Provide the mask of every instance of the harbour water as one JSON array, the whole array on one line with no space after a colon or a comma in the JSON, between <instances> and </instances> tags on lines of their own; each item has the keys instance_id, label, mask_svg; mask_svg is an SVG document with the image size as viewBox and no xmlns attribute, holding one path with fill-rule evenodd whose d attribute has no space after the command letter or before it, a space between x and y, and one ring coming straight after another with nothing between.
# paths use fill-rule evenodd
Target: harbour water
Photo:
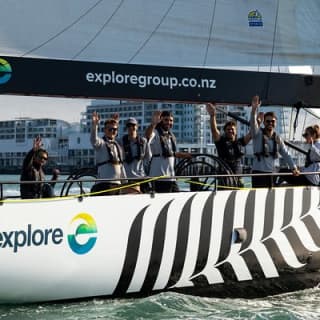
<instances>
[{"instance_id":1,"label":"harbour water","mask_svg":"<svg viewBox=\"0 0 320 320\"><path fill-rule=\"evenodd\" d=\"M92 299L87 301L77 302L35 304L27 305L6 305L0 306L0 319L20 320L56 320L60 319L69 320L80 320L103 319L121 320L128 319L164 319L169 320L173 319L204 320L223 320L236 319L265 320L269 319L276 320L311 320L320 319L320 307L319 303L320 295L320 289L312 289L294 293L260 299L247 300L243 299L226 299L204 298L190 296L174 293L164 293L140 299L117 299L113 300L103 299Z\"/></svg>"},{"instance_id":2,"label":"harbour water","mask_svg":"<svg viewBox=\"0 0 320 320\"><path fill-rule=\"evenodd\" d=\"M244 299L224 299L197 297L174 293L163 293L139 299L110 299L96 298L75 302L44 303L38 304L14 305L0 305L0 319L20 320L56 320L60 319L69 320L110 319L114 320L133 319L212 319L217 320L240 319L265 320L269 319L278 320L309 320L320 319L320 288L315 288L282 295L250 300ZM6 190L7 195L19 196L18 185L10 185ZM18 181L20 176L14 175L0 175L0 181ZM90 281L90 277L84 277L83 281Z\"/></svg>"}]
</instances>

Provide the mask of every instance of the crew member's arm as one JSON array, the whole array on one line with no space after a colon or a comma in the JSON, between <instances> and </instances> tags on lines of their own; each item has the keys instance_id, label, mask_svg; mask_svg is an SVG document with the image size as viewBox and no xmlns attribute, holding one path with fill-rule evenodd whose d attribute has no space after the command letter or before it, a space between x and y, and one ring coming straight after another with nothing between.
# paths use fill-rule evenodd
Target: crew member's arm
<instances>
[{"instance_id":1,"label":"crew member's arm","mask_svg":"<svg viewBox=\"0 0 320 320\"><path fill-rule=\"evenodd\" d=\"M187 152L175 152L174 154L176 158L185 158L190 159L192 158L192 154Z\"/></svg>"},{"instance_id":2,"label":"crew member's arm","mask_svg":"<svg viewBox=\"0 0 320 320\"><path fill-rule=\"evenodd\" d=\"M34 156L37 150L39 150L42 146L42 140L40 136L37 136L33 141L33 148L29 151L24 159L23 163L23 167L22 169L23 171L28 170L32 167L33 161Z\"/></svg>"},{"instance_id":3,"label":"crew member's arm","mask_svg":"<svg viewBox=\"0 0 320 320\"><path fill-rule=\"evenodd\" d=\"M298 168L294 162L290 154L283 141L281 137L277 136L277 140L276 143L279 144L279 152L289 166L294 176L295 175L299 175L300 173L299 169Z\"/></svg>"},{"instance_id":4,"label":"crew member's arm","mask_svg":"<svg viewBox=\"0 0 320 320\"><path fill-rule=\"evenodd\" d=\"M158 123L160 123L161 119L161 112L162 111L158 110L153 113L152 120L151 124L148 126L145 132L145 136L147 139L149 141Z\"/></svg>"},{"instance_id":5,"label":"crew member's arm","mask_svg":"<svg viewBox=\"0 0 320 320\"><path fill-rule=\"evenodd\" d=\"M213 139L215 142L219 141L221 137L220 132L218 129L216 121L216 109L215 104L209 103L206 105L206 109L210 116L210 123L211 131Z\"/></svg>"},{"instance_id":6,"label":"crew member's arm","mask_svg":"<svg viewBox=\"0 0 320 320\"><path fill-rule=\"evenodd\" d=\"M30 170L28 169L32 167L33 159L35 153L34 149L31 149L27 154L24 159L23 161L22 170L23 171Z\"/></svg>"},{"instance_id":7,"label":"crew member's arm","mask_svg":"<svg viewBox=\"0 0 320 320\"><path fill-rule=\"evenodd\" d=\"M245 146L250 142L251 138L251 134L249 131L243 138L244 146Z\"/></svg>"},{"instance_id":8,"label":"crew member's arm","mask_svg":"<svg viewBox=\"0 0 320 320\"><path fill-rule=\"evenodd\" d=\"M56 179L57 181L60 174L60 170L56 168L54 170L53 168L52 175L52 176L50 184L52 187L53 189L56 183Z\"/></svg>"},{"instance_id":9,"label":"crew member's arm","mask_svg":"<svg viewBox=\"0 0 320 320\"><path fill-rule=\"evenodd\" d=\"M252 110L251 108L250 126L250 130L251 136L252 137L256 136L259 131L260 127L260 123L257 120L257 112L261 104L261 102L258 95L257 97L257 95L252 98L251 106Z\"/></svg>"},{"instance_id":10,"label":"crew member's arm","mask_svg":"<svg viewBox=\"0 0 320 320\"><path fill-rule=\"evenodd\" d=\"M98 127L100 119L100 117L98 113L94 111L92 115L92 121L90 137L90 141L93 147L98 148L104 143L104 141L98 137Z\"/></svg>"}]
</instances>

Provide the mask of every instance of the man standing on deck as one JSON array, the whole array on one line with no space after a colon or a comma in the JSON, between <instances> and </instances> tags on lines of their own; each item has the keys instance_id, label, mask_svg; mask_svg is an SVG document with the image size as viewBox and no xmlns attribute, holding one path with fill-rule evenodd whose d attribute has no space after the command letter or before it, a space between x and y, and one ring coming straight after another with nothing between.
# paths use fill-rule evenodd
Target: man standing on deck
<instances>
[{"instance_id":1,"label":"man standing on deck","mask_svg":"<svg viewBox=\"0 0 320 320\"><path fill-rule=\"evenodd\" d=\"M288 151L282 139L275 131L277 118L274 112L268 112L264 114L263 125L264 123L264 128L260 128L260 125L257 120L257 113L261 103L258 96L254 96L251 105L252 109L251 113L250 124L251 135L253 140L253 149L254 155L252 171L253 174L258 174L273 173L275 170L275 162L281 153L281 155L289 166L294 175L299 175L299 171ZM273 177L264 175L265 176L252 176L252 188L268 187L271 188L273 185Z\"/></svg>"},{"instance_id":2,"label":"man standing on deck","mask_svg":"<svg viewBox=\"0 0 320 320\"><path fill-rule=\"evenodd\" d=\"M179 189L175 179L170 177L175 176L174 166L175 164L175 158L191 158L191 154L183 152L176 152L176 139L174 135L171 131L174 122L172 113L168 111L158 111L160 110L154 112L151 123L146 130L146 136L149 142L152 156L151 159L149 176L155 177L162 176L168 176L169 178L156 180L154 184L155 186L155 191L160 193L167 192L178 192Z\"/></svg>"},{"instance_id":3,"label":"man standing on deck","mask_svg":"<svg viewBox=\"0 0 320 320\"><path fill-rule=\"evenodd\" d=\"M138 121L134 118L129 118L126 122L127 133L122 137L121 141L124 152L124 165L127 177L132 178L138 179L142 182L146 175L145 172L145 167L147 166L147 162L150 160L150 156L149 145L145 137L140 136L138 133ZM140 183L142 184L135 186L136 190L139 191L145 192L149 191L148 184L144 183ZM137 180L131 180L128 184L137 182Z\"/></svg>"},{"instance_id":4,"label":"man standing on deck","mask_svg":"<svg viewBox=\"0 0 320 320\"><path fill-rule=\"evenodd\" d=\"M41 182L45 180L45 175L43 169L43 167L46 163L48 159L48 152L42 148L42 141L40 135L33 140L33 147L27 154L23 162L22 172L21 174L20 181L32 181ZM20 184L20 191L22 199L49 198L54 196L53 188L56 182L51 182L49 183L32 183ZM58 169L53 169L53 175L51 181L56 181L60 173Z\"/></svg>"},{"instance_id":5,"label":"man standing on deck","mask_svg":"<svg viewBox=\"0 0 320 320\"><path fill-rule=\"evenodd\" d=\"M206 107L207 111L210 116L210 123L212 135L215 144L217 149L218 156L224 161L225 161L234 174L243 174L241 159L244 154L244 148L249 142L251 138L250 132L244 136L239 138L237 136L237 124L233 121L227 121L223 128L224 132L223 136L218 129L216 121L216 108L214 104L208 103ZM239 179L240 186L243 186L241 179Z\"/></svg>"},{"instance_id":6,"label":"man standing on deck","mask_svg":"<svg viewBox=\"0 0 320 320\"><path fill-rule=\"evenodd\" d=\"M120 193L121 180L116 179L126 178L125 171L123 165L123 153L122 148L116 140L116 138L118 131L118 122L116 118L107 119L104 124L104 135L102 138L98 137L98 126L100 119L99 113L93 112L92 119L92 123L90 141L96 152L96 162L98 173L98 179L105 179L110 181L99 181L92 187L91 191L92 193L99 192L98 195L112 195ZM109 191L106 189L113 189Z\"/></svg>"}]
</instances>

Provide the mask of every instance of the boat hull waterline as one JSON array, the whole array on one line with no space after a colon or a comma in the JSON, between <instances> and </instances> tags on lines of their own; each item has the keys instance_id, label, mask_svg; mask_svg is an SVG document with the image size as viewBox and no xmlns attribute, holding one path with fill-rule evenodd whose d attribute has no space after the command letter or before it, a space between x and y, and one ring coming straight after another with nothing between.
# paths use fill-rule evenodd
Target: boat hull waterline
<instances>
[{"instance_id":1,"label":"boat hull waterline","mask_svg":"<svg viewBox=\"0 0 320 320\"><path fill-rule=\"evenodd\" d=\"M189 192L167 194L106 196L75 199L39 201L4 201L1 207L0 250L0 303L17 303L51 301L103 296L114 297L144 296L158 292L172 290L190 294L221 297L256 297L314 287L320 282L320 189L316 187L298 188Z\"/></svg>"}]
</instances>

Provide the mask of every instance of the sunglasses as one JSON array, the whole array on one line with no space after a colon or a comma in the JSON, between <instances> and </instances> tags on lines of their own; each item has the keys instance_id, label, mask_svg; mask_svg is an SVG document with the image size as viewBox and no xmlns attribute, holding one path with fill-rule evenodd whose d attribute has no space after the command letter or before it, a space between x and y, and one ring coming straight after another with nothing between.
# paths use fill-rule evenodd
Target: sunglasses
<instances>
[{"instance_id":1,"label":"sunglasses","mask_svg":"<svg viewBox=\"0 0 320 320\"><path fill-rule=\"evenodd\" d=\"M127 128L131 127L135 127L136 125L131 123L126 125Z\"/></svg>"},{"instance_id":2,"label":"sunglasses","mask_svg":"<svg viewBox=\"0 0 320 320\"><path fill-rule=\"evenodd\" d=\"M265 120L266 123L275 123L277 121L275 120Z\"/></svg>"},{"instance_id":3,"label":"sunglasses","mask_svg":"<svg viewBox=\"0 0 320 320\"><path fill-rule=\"evenodd\" d=\"M48 159L48 157L44 156L39 156L40 161L41 160L43 160L47 161Z\"/></svg>"},{"instance_id":4,"label":"sunglasses","mask_svg":"<svg viewBox=\"0 0 320 320\"><path fill-rule=\"evenodd\" d=\"M108 132L117 132L118 128L108 128L108 130L107 128Z\"/></svg>"}]
</instances>

